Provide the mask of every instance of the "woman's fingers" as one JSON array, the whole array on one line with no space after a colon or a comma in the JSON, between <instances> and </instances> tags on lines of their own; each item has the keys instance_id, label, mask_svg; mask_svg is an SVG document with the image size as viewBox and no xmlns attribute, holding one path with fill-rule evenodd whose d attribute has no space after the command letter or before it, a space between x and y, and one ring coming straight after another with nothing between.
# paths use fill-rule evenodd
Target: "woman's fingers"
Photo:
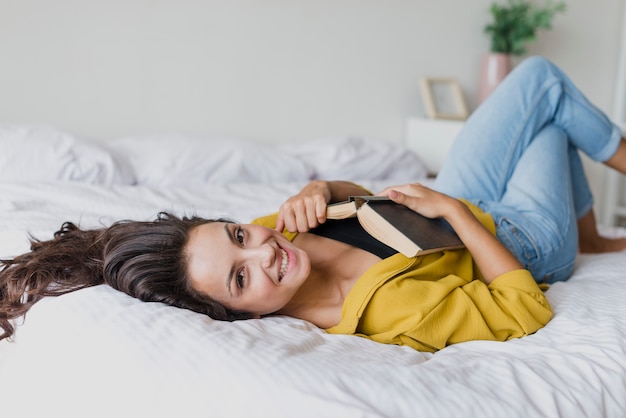
<instances>
[{"instance_id":1,"label":"woman's fingers","mask_svg":"<svg viewBox=\"0 0 626 418\"><path fill-rule=\"evenodd\" d=\"M385 189L380 194L388 197L395 202L403 205L427 217L434 218L444 216L448 210L452 199L446 195L431 189L419 183L413 183Z\"/></svg>"},{"instance_id":2,"label":"woman's fingers","mask_svg":"<svg viewBox=\"0 0 626 418\"><path fill-rule=\"evenodd\" d=\"M279 211L279 216L277 222L277 229L280 230L286 229L291 232L305 232L320 225L326 221L326 205L325 197L318 195L312 196L300 197L296 196L289 199L282 205Z\"/></svg>"}]
</instances>

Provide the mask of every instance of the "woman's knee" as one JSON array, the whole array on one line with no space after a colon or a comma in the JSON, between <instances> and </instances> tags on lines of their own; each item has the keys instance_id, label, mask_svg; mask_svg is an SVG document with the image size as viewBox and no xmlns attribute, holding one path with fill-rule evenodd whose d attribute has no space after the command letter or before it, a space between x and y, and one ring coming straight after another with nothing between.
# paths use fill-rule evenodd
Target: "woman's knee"
<instances>
[{"instance_id":1,"label":"woman's knee","mask_svg":"<svg viewBox=\"0 0 626 418\"><path fill-rule=\"evenodd\" d=\"M517 69L526 71L534 73L540 73L544 71L552 69L554 65L553 63L544 57L540 56L532 56L523 60L517 67Z\"/></svg>"}]
</instances>

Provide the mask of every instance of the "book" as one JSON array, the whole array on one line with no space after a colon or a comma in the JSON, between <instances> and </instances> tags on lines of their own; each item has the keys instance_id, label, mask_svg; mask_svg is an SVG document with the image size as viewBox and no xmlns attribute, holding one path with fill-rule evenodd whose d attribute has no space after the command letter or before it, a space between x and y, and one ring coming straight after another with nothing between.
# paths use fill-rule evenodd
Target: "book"
<instances>
[{"instance_id":1,"label":"book","mask_svg":"<svg viewBox=\"0 0 626 418\"><path fill-rule=\"evenodd\" d=\"M386 197L372 196L351 196L349 200L328 205L326 215L328 219L343 219L355 217L366 232L376 239L408 257L446 250L460 249L465 246L448 223L442 218L431 219L419 214L404 206L396 203Z\"/></svg>"}]
</instances>

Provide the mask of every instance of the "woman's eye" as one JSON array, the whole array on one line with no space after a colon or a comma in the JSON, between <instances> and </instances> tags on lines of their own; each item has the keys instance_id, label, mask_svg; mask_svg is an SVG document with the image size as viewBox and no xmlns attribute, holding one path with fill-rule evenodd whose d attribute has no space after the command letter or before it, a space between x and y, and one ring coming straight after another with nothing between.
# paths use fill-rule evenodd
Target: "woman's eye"
<instances>
[{"instance_id":1,"label":"woman's eye","mask_svg":"<svg viewBox=\"0 0 626 418\"><path fill-rule=\"evenodd\" d=\"M239 289L241 289L244 287L245 281L245 277L243 271L244 270L239 270L236 275L236 282Z\"/></svg>"},{"instance_id":2,"label":"woman's eye","mask_svg":"<svg viewBox=\"0 0 626 418\"><path fill-rule=\"evenodd\" d=\"M235 237L239 244L243 244L244 240L244 233L242 228L240 227L238 227L235 232Z\"/></svg>"}]
</instances>

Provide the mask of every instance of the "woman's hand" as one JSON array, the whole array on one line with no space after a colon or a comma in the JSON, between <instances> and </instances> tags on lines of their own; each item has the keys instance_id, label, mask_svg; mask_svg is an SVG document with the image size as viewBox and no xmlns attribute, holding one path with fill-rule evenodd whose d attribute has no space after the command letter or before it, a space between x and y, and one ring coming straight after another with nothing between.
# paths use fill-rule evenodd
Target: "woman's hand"
<instances>
[{"instance_id":1,"label":"woman's hand","mask_svg":"<svg viewBox=\"0 0 626 418\"><path fill-rule=\"evenodd\" d=\"M291 232L305 232L320 225L326 221L326 207L331 198L331 192L326 182L322 181L313 181L308 184L297 194L289 198L280 206L277 220L276 229L281 232L285 228Z\"/></svg>"},{"instance_id":2,"label":"woman's hand","mask_svg":"<svg viewBox=\"0 0 626 418\"><path fill-rule=\"evenodd\" d=\"M281 232L285 229L291 232L305 232L322 224L326 221L326 209L329 203L347 200L350 196L357 195L370 195L368 191L353 183L345 181L331 181L315 180L306 185L299 193L287 199L280 207L277 220L276 229Z\"/></svg>"},{"instance_id":3,"label":"woman's hand","mask_svg":"<svg viewBox=\"0 0 626 418\"><path fill-rule=\"evenodd\" d=\"M465 204L458 200L419 184L408 184L400 186L387 188L376 195L386 196L395 202L406 206L424 216L432 218L443 217L452 227L470 252L486 283L489 283L506 272L523 268L513 254L486 228L482 225Z\"/></svg>"},{"instance_id":4,"label":"woman's hand","mask_svg":"<svg viewBox=\"0 0 626 418\"><path fill-rule=\"evenodd\" d=\"M375 195L380 196L385 196L397 203L402 204L422 215L429 218L445 217L449 215L454 206L459 204L458 200L431 189L419 183L415 183L396 186L388 187Z\"/></svg>"}]
</instances>

